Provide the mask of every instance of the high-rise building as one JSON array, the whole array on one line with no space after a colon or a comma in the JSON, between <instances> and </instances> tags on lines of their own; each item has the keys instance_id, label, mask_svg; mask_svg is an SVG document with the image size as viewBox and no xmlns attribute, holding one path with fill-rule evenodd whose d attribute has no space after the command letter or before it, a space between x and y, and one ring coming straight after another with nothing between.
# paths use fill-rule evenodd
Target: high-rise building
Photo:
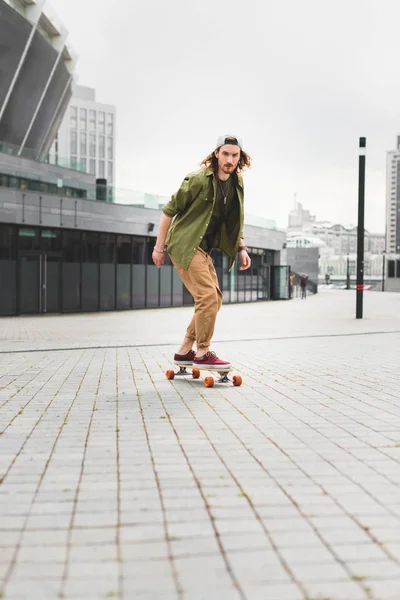
<instances>
[{"instance_id":1,"label":"high-rise building","mask_svg":"<svg viewBox=\"0 0 400 600\"><path fill-rule=\"evenodd\" d=\"M387 153L387 174L386 197L386 251L390 254L400 254L400 133L396 140L396 149Z\"/></svg>"},{"instance_id":2,"label":"high-rise building","mask_svg":"<svg viewBox=\"0 0 400 600\"><path fill-rule=\"evenodd\" d=\"M92 174L97 178L106 179L109 186L115 185L116 122L116 107L97 102L94 89L77 85L57 134L50 153L50 162L61 165L65 162L80 171Z\"/></svg>"}]
</instances>

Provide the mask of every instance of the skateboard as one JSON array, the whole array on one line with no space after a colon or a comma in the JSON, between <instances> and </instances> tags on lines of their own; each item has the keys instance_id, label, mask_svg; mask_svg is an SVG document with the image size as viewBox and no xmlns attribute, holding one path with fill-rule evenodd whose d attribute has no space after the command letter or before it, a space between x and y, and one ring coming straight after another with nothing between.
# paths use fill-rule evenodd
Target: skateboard
<instances>
[{"instance_id":1,"label":"skateboard","mask_svg":"<svg viewBox=\"0 0 400 600\"><path fill-rule=\"evenodd\" d=\"M218 373L219 379L209 376L203 379L205 387L213 387L215 383L231 383L235 386L240 386L242 383L242 377L239 375L234 375L231 380L227 374L234 370L232 368L215 370L204 367L195 367L179 364L175 365L179 367L179 371L169 370L166 371L166 375L167 379L171 380L178 376L184 376L191 375L193 379L199 379L201 371L207 371L211 373ZM191 369L191 373L186 370Z\"/></svg>"}]
</instances>

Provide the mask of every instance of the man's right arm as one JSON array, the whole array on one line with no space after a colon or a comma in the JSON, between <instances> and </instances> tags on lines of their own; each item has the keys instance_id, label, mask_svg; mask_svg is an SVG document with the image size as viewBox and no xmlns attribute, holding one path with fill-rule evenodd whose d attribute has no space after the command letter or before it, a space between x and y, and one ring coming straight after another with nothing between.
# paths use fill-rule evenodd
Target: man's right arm
<instances>
[{"instance_id":1,"label":"man's right arm","mask_svg":"<svg viewBox=\"0 0 400 600\"><path fill-rule=\"evenodd\" d=\"M165 243L168 232L172 221L172 217L167 216L166 214L162 213L159 226L158 234L155 246L152 254L152 258L155 265L159 268L164 264L165 258Z\"/></svg>"}]
</instances>

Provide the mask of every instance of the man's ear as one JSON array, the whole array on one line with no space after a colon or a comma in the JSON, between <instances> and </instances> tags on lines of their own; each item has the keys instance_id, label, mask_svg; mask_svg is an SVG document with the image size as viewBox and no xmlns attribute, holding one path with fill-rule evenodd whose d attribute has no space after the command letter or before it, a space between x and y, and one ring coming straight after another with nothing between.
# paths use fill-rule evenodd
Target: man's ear
<instances>
[{"instance_id":1,"label":"man's ear","mask_svg":"<svg viewBox=\"0 0 400 600\"><path fill-rule=\"evenodd\" d=\"M215 150L214 153L215 157L218 158L219 150Z\"/></svg>"}]
</instances>

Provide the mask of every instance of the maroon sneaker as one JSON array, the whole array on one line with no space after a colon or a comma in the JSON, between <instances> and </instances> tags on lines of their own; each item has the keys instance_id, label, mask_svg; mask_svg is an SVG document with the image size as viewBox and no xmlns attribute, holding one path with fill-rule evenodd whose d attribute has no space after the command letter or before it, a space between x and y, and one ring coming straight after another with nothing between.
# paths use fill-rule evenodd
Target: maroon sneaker
<instances>
[{"instance_id":1,"label":"maroon sneaker","mask_svg":"<svg viewBox=\"0 0 400 600\"><path fill-rule=\"evenodd\" d=\"M188 350L190 351L185 354L180 354L176 353L174 356L174 362L175 364L179 364L187 366L192 366L195 355L195 351L193 350Z\"/></svg>"},{"instance_id":2,"label":"maroon sneaker","mask_svg":"<svg viewBox=\"0 0 400 600\"><path fill-rule=\"evenodd\" d=\"M193 365L195 367L203 367L211 370L216 369L214 370L223 369L227 369L231 368L231 364L227 361L223 361L217 357L215 352L209 350L205 355L200 358L194 358Z\"/></svg>"}]
</instances>

